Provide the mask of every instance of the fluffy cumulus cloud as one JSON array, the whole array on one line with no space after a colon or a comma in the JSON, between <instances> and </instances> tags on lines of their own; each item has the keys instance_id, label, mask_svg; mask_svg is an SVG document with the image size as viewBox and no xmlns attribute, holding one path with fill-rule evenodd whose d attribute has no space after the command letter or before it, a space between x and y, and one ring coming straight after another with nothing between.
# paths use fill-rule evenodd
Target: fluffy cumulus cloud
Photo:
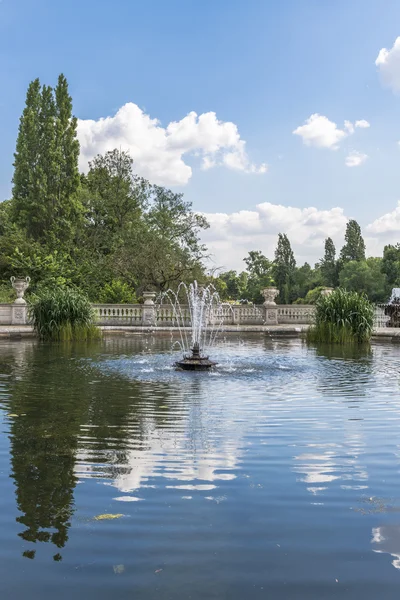
<instances>
[{"instance_id":1,"label":"fluffy cumulus cloud","mask_svg":"<svg viewBox=\"0 0 400 600\"><path fill-rule=\"evenodd\" d=\"M230 169L247 173L265 173L268 167L264 164L256 165L251 162L246 151L246 142L242 140L235 124L218 120L214 112L199 114L191 112L181 120L169 123L166 127L162 127L159 121L150 117L134 103L127 103L119 109L115 115L95 120L78 120L78 135L81 146L80 166L83 171L87 170L89 161L97 154L116 148L129 151L135 162L135 167L138 173L156 183L167 185L185 185L192 176L192 168L184 161L188 155L198 155L201 159L201 165L204 170L219 166L224 166Z\"/></svg>"},{"instance_id":2,"label":"fluffy cumulus cloud","mask_svg":"<svg viewBox=\"0 0 400 600\"><path fill-rule=\"evenodd\" d=\"M362 120L357 120L355 123L355 127L362 128L368 128L370 127L370 123L366 120L364 119L360 119Z\"/></svg>"},{"instance_id":3,"label":"fluffy cumulus cloud","mask_svg":"<svg viewBox=\"0 0 400 600\"><path fill-rule=\"evenodd\" d=\"M340 129L335 122L331 121L325 116L315 113L306 120L304 124L296 128L292 133L301 137L305 145L328 149L337 150L341 141L348 136L353 134L356 128L366 128L371 125L365 119L357 120L354 124L346 119L343 129Z\"/></svg>"},{"instance_id":4,"label":"fluffy cumulus cloud","mask_svg":"<svg viewBox=\"0 0 400 600\"><path fill-rule=\"evenodd\" d=\"M329 210L319 210L313 207L301 208L279 205L266 202L256 206L254 210L245 210L232 213L210 213L205 215L210 223L210 229L204 232L203 239L207 245L212 256L212 263L218 267L231 268L240 270L244 268L243 259L251 249L261 249L266 256L273 258L278 233L283 232L287 234L291 242L297 258L300 263L306 261L314 262L320 258L323 253L324 238L330 236L338 243L342 243L344 233L347 220L342 208L333 208Z\"/></svg>"},{"instance_id":5,"label":"fluffy cumulus cloud","mask_svg":"<svg viewBox=\"0 0 400 600\"><path fill-rule=\"evenodd\" d=\"M306 261L314 265L324 254L324 240L328 237L332 238L338 251L344 243L344 235L348 219L354 217L345 215L343 209L338 207L323 211L313 207L302 208L279 205L266 202L256 206L254 210L243 210L231 213L210 213L206 215L211 227L203 233L203 240L211 251L210 266L241 271L245 268L243 260L250 250L261 250L268 258L273 259L279 231L287 234L299 265ZM368 256L381 256L385 244L398 242L400 238L400 201L395 209L381 216L368 225L362 228Z\"/></svg>"},{"instance_id":6,"label":"fluffy cumulus cloud","mask_svg":"<svg viewBox=\"0 0 400 600\"><path fill-rule=\"evenodd\" d=\"M396 92L400 92L400 37L397 37L391 49L383 48L381 49L375 62L376 66L377 66L384 84Z\"/></svg>"},{"instance_id":7,"label":"fluffy cumulus cloud","mask_svg":"<svg viewBox=\"0 0 400 600\"><path fill-rule=\"evenodd\" d=\"M345 160L345 163L347 167L354 167L362 165L367 159L369 157L365 154L357 151L351 151L347 156Z\"/></svg>"},{"instance_id":8,"label":"fluffy cumulus cloud","mask_svg":"<svg viewBox=\"0 0 400 600\"><path fill-rule=\"evenodd\" d=\"M383 215L375 220L371 224L367 226L366 230L368 235L383 236L387 237L388 241L390 236L393 235L398 238L400 233L400 201L398 201L397 207L392 211Z\"/></svg>"}]
</instances>

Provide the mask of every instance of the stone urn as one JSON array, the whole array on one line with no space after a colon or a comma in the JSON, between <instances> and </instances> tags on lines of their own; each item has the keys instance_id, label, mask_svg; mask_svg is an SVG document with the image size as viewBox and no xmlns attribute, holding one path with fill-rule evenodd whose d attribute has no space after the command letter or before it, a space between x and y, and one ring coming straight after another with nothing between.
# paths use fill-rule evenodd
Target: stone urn
<instances>
[{"instance_id":1,"label":"stone urn","mask_svg":"<svg viewBox=\"0 0 400 600\"><path fill-rule=\"evenodd\" d=\"M329 296L335 290L332 288L326 288L322 290L321 291L321 296Z\"/></svg>"},{"instance_id":2,"label":"stone urn","mask_svg":"<svg viewBox=\"0 0 400 600\"><path fill-rule=\"evenodd\" d=\"M275 298L278 296L279 292L278 288L273 287L270 287L263 289L261 293L265 300L264 305L265 306L276 306Z\"/></svg>"},{"instance_id":3,"label":"stone urn","mask_svg":"<svg viewBox=\"0 0 400 600\"><path fill-rule=\"evenodd\" d=\"M18 298L15 300L15 304L26 304L26 301L24 299L24 294L26 290L29 286L30 281L30 277L22 278L17 278L13 276L10 278L12 286L16 292Z\"/></svg>"},{"instance_id":4,"label":"stone urn","mask_svg":"<svg viewBox=\"0 0 400 600\"><path fill-rule=\"evenodd\" d=\"M154 300L156 296L156 293L154 292L143 292L144 305L154 305Z\"/></svg>"}]
</instances>

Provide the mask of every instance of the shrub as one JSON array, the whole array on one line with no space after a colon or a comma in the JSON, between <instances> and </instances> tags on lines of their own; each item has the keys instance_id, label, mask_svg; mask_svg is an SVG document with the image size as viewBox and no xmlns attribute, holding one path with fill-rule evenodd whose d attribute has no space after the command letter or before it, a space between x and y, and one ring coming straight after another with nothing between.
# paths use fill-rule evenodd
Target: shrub
<instances>
[{"instance_id":1,"label":"shrub","mask_svg":"<svg viewBox=\"0 0 400 600\"><path fill-rule=\"evenodd\" d=\"M77 290L66 287L61 287L41 291L40 295L35 296L29 307L29 315L34 328L40 339L57 341L72 340L83 340L96 339L100 337L100 330L94 325L94 313L88 298Z\"/></svg>"},{"instance_id":2,"label":"shrub","mask_svg":"<svg viewBox=\"0 0 400 600\"><path fill-rule=\"evenodd\" d=\"M125 304L135 303L136 299L134 295L134 291L131 289L129 285L119 280L112 280L112 282L105 284L101 291L99 295L99 303Z\"/></svg>"},{"instance_id":3,"label":"shrub","mask_svg":"<svg viewBox=\"0 0 400 600\"><path fill-rule=\"evenodd\" d=\"M307 338L309 341L341 343L364 343L369 341L371 337L373 326L374 308L365 295L354 292L349 292L343 289L338 288L329 295L320 297L316 304L315 315L315 324L308 330Z\"/></svg>"},{"instance_id":4,"label":"shrub","mask_svg":"<svg viewBox=\"0 0 400 600\"><path fill-rule=\"evenodd\" d=\"M294 304L304 304L309 305L316 304L319 299L321 296L321 292L326 288L322 286L318 286L308 291L305 297L306 298L299 298L295 300Z\"/></svg>"},{"instance_id":5,"label":"shrub","mask_svg":"<svg viewBox=\"0 0 400 600\"><path fill-rule=\"evenodd\" d=\"M1 283L0 286L0 303L12 303L14 302L16 298L16 294L14 290L11 286L9 282L7 283Z\"/></svg>"}]
</instances>

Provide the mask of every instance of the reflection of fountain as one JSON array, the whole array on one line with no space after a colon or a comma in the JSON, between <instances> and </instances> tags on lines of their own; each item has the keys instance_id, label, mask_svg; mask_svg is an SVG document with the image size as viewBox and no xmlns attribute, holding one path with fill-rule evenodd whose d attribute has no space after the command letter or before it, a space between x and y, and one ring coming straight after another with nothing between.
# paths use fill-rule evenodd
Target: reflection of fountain
<instances>
[{"instance_id":1,"label":"reflection of fountain","mask_svg":"<svg viewBox=\"0 0 400 600\"><path fill-rule=\"evenodd\" d=\"M187 287L184 283L180 284L176 293L169 289L161 298L167 298L171 305L173 313L173 320L179 331L181 340L180 344L181 348L185 353L183 359L175 363L177 368L185 370L207 370L217 364L202 354L202 350L209 348L213 345L218 333L222 327L224 319L223 305L216 290L211 284L206 287L200 287L195 281ZM179 298L185 296L186 302L182 305ZM187 306L189 315L185 310Z\"/></svg>"}]
</instances>

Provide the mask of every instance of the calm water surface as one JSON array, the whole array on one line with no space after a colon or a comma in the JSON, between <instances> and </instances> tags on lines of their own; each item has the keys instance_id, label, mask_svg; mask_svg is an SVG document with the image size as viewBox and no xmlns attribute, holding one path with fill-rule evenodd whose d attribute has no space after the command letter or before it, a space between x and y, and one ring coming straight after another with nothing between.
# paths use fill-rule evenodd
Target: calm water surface
<instances>
[{"instance_id":1,"label":"calm water surface","mask_svg":"<svg viewBox=\"0 0 400 600\"><path fill-rule=\"evenodd\" d=\"M47 346L28 341L0 343L0 597L13 600L225 599L321 600L326 599L398 600L400 590L400 346L378 345L363 353L323 347L309 348L299 340L274 340L261 336L222 339L213 356L220 364L214 373L179 373L172 370L171 338L114 338L93 346Z\"/></svg>"}]
</instances>

